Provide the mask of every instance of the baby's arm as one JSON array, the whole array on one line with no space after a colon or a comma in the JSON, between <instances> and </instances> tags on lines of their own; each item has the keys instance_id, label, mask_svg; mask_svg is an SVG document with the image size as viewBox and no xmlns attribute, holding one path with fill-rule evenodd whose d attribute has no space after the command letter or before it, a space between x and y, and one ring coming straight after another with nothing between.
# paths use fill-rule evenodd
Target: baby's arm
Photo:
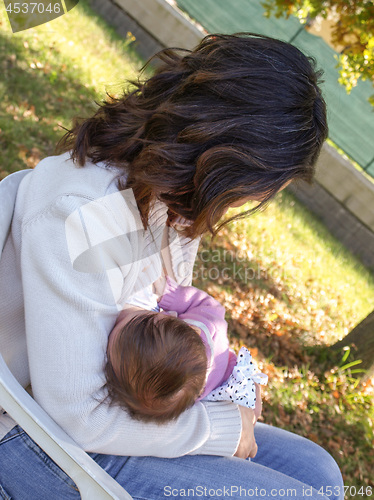
<instances>
[{"instance_id":1,"label":"baby's arm","mask_svg":"<svg viewBox=\"0 0 374 500\"><path fill-rule=\"evenodd\" d=\"M207 293L192 286L180 286L174 281L170 277L166 277L166 284L164 288L163 294L159 302L160 307L167 311L176 311L181 319L195 319L199 321L203 321L207 326L215 331L218 322L227 329L227 324L224 319L225 313L225 308L217 301ZM207 325L207 320L211 324Z\"/></svg>"},{"instance_id":2,"label":"baby's arm","mask_svg":"<svg viewBox=\"0 0 374 500\"><path fill-rule=\"evenodd\" d=\"M163 294L159 302L160 306L167 311L177 311L178 317L187 321L194 320L192 324L200 327L204 326L204 334L212 338L212 345L214 352L213 364L209 374L204 392L199 399L203 398L209 394L212 390L229 378L236 363L237 358L234 352L229 350L227 334L227 324L224 319L225 313L225 308L209 295L201 290L191 286L187 287L178 286L173 280L167 277L166 283ZM255 422L260 417L262 409L261 396L261 386L254 381L256 393L256 402L254 410Z\"/></svg>"},{"instance_id":3,"label":"baby's arm","mask_svg":"<svg viewBox=\"0 0 374 500\"><path fill-rule=\"evenodd\" d=\"M206 345L209 365L208 376L203 395L200 397L205 397L208 393L227 378L233 367L229 357L229 343L227 335L227 324L224 318L225 314L225 308L209 295L201 290L191 286L180 286L168 277L164 293L159 304L166 312L175 311L180 319L184 320L194 328L198 327L202 340Z\"/></svg>"}]
</instances>

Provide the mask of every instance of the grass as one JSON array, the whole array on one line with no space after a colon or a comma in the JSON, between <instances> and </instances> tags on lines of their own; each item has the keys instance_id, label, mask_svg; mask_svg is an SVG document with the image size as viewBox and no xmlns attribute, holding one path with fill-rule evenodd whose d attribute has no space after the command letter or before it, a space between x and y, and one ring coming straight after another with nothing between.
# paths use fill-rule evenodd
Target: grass
<instances>
[{"instance_id":1,"label":"grass","mask_svg":"<svg viewBox=\"0 0 374 500\"><path fill-rule=\"evenodd\" d=\"M374 277L339 241L335 239L313 214L305 208L288 192L283 192L278 195L276 202L270 205L266 211L246 220L236 223L233 229L242 243L256 259L262 267L266 268L273 276L274 285L285 289L287 297L286 302L290 310L303 308L305 313L303 319L308 328L318 335L319 339L331 343L345 336L352 327L367 315L373 308Z\"/></svg>"},{"instance_id":2,"label":"grass","mask_svg":"<svg viewBox=\"0 0 374 500\"><path fill-rule=\"evenodd\" d=\"M203 238L194 271L194 284L207 290L226 307L232 346L238 350L242 344L248 346L264 372L269 375L269 383L264 392L264 421L298 433L320 444L335 457L343 473L345 484L352 486L352 495L363 486L374 487L371 468L374 458L374 424L373 385L369 382L361 386L353 375L360 368L349 349L333 354L327 347L344 336L373 309L374 276L327 231L324 225L289 193L281 192L266 211L229 224L212 242L208 236ZM235 214L233 209L227 216Z\"/></svg>"},{"instance_id":3,"label":"grass","mask_svg":"<svg viewBox=\"0 0 374 500\"><path fill-rule=\"evenodd\" d=\"M66 15L36 28L12 34L3 4L0 5L0 67L2 75L0 80L0 179L9 173L25 167L32 167L42 158L53 153L54 147L63 132L62 127L69 127L74 116L89 116L95 109L95 101L101 100L107 91L114 95L118 94L127 80L134 77L143 63L135 54L131 47L133 40L131 33L125 41L118 36L99 18L94 14L83 0Z\"/></svg>"},{"instance_id":4,"label":"grass","mask_svg":"<svg viewBox=\"0 0 374 500\"><path fill-rule=\"evenodd\" d=\"M348 351L340 352L336 358L331 355L328 345L345 336L349 330L373 309L374 276L338 242L328 232L325 227L288 192L282 192L264 213L228 225L212 243L209 237L203 238L194 271L194 284L207 290L225 305L233 347L247 344L270 381L264 392L264 420L304 435L324 446L336 459L343 472L346 484L357 487L373 485L372 471L374 438L373 429L374 412L372 385L358 386L353 372L360 365L348 367L353 355ZM0 179L13 171L35 166L41 158L53 154L55 145L74 116L90 116L106 91L119 94L126 79L135 77L143 62L134 55L132 37L122 40L81 1L69 14L42 26L12 35L2 3L0 7Z\"/></svg>"}]
</instances>

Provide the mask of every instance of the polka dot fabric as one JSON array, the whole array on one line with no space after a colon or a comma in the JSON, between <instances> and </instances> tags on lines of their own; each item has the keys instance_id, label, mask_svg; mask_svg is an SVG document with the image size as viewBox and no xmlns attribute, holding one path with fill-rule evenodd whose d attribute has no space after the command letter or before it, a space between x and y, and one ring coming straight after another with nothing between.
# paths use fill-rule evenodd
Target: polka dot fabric
<instances>
[{"instance_id":1,"label":"polka dot fabric","mask_svg":"<svg viewBox=\"0 0 374 500\"><path fill-rule=\"evenodd\" d=\"M236 364L231 375L226 382L209 393L204 399L211 401L230 401L249 408L255 408L256 396L255 382L262 385L266 385L268 380L267 375L257 371L257 366L253 360L249 351L246 347L242 347L239 352Z\"/></svg>"}]
</instances>

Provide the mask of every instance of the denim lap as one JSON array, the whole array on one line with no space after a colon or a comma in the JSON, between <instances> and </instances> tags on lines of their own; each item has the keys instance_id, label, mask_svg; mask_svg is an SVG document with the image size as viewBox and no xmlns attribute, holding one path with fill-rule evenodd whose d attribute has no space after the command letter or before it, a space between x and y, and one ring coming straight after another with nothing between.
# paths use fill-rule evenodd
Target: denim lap
<instances>
[{"instance_id":1,"label":"denim lap","mask_svg":"<svg viewBox=\"0 0 374 500\"><path fill-rule=\"evenodd\" d=\"M16 500L62 500L79 499L80 495L73 481L49 457L20 427L16 425L0 442L0 494L2 498Z\"/></svg>"},{"instance_id":2,"label":"denim lap","mask_svg":"<svg viewBox=\"0 0 374 500\"><path fill-rule=\"evenodd\" d=\"M259 449L258 457L252 461L214 456L186 456L173 459L166 459L151 457L116 457L96 454L92 457L127 490L137 500L151 500L189 496L204 498L230 497L235 498L267 496L273 498L303 498L339 500L343 498L343 486L341 474L336 463L326 451L311 441L289 432L263 424L257 424L255 433ZM321 491L332 491L337 494L326 498Z\"/></svg>"},{"instance_id":3,"label":"denim lap","mask_svg":"<svg viewBox=\"0 0 374 500\"><path fill-rule=\"evenodd\" d=\"M189 455L172 459L166 459L154 457L125 457L93 453L89 455L113 477L137 500L153 500L191 496L207 498L227 497L231 498L256 497L266 496L274 499L301 498L340 500L344 497L338 494L342 489L342 479L338 467L330 455L316 444L292 433L263 424L256 424L256 438L259 449L257 457L251 461L215 456ZM80 496L73 482L17 425L0 443L0 498L16 500L59 500L79 499ZM321 495L321 489L327 487L337 495L328 497Z\"/></svg>"}]
</instances>

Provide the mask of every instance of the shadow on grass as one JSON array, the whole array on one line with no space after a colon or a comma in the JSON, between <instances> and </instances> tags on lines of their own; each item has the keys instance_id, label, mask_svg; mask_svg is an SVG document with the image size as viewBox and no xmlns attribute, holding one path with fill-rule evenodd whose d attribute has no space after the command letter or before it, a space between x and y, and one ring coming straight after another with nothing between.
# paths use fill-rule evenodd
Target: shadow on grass
<instances>
[{"instance_id":1,"label":"shadow on grass","mask_svg":"<svg viewBox=\"0 0 374 500\"><path fill-rule=\"evenodd\" d=\"M337 405L333 403L321 405L318 413L313 412L309 407L302 410L295 406L284 411L283 402L280 398L273 397L271 402L265 401L263 405L263 421L269 424L274 425L298 434L312 440L325 449L334 457L342 472L345 484L356 485L356 493L361 486L374 486L371 470L374 459L374 449L371 443L364 437L368 435L364 417L353 422L349 420L347 413L336 409ZM344 498L354 498L356 495L348 495ZM366 498L365 494L360 498Z\"/></svg>"},{"instance_id":2,"label":"shadow on grass","mask_svg":"<svg viewBox=\"0 0 374 500\"><path fill-rule=\"evenodd\" d=\"M0 126L1 130L0 141L0 164L5 174L28 167L27 158L33 148L37 148L40 158L53 154L56 143L64 132L60 125L69 126L71 119L75 116L92 114L94 101L96 96L94 90L86 88L79 79L79 71L70 69L68 65L64 63L63 58L50 64L45 59L54 48L46 47L43 56L32 50L27 54L21 38L5 34L0 32L0 66L2 74L0 86ZM41 61L39 69L32 61ZM29 64L35 65L33 69Z\"/></svg>"},{"instance_id":3,"label":"shadow on grass","mask_svg":"<svg viewBox=\"0 0 374 500\"><path fill-rule=\"evenodd\" d=\"M242 343L250 347L256 347L263 358L270 359L278 366L285 366L290 363L297 364L310 362L311 355L305 350L304 340L307 332L291 319L289 314L283 313L278 309L288 310L292 300L288 295L278 268L270 269L264 268L260 262L253 259L249 259L239 252L233 243L226 238L217 236L212 245L207 237L202 239L200 250L195 263L193 279L194 286L209 291L222 302L221 293L230 295L230 304L226 309L226 316L229 326L229 333L233 342L238 344Z\"/></svg>"}]
</instances>

